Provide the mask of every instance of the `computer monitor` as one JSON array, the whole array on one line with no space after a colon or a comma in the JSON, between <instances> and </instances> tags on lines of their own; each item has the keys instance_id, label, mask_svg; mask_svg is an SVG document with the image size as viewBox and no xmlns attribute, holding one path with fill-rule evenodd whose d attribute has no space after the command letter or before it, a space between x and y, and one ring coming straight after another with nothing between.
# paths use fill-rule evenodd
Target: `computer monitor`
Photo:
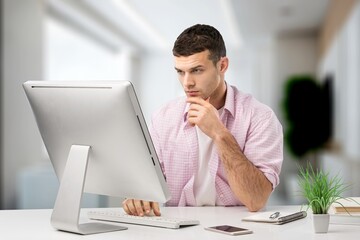
<instances>
[{"instance_id":1,"label":"computer monitor","mask_svg":"<svg viewBox=\"0 0 360 240\"><path fill-rule=\"evenodd\" d=\"M80 205L83 192L161 202L166 202L170 197L163 173L135 92L132 84L127 81L29 81L22 84L34 114L39 130L60 184L51 219L52 224L56 229L83 234L120 230L118 226L101 223L79 223Z\"/></svg>"}]
</instances>

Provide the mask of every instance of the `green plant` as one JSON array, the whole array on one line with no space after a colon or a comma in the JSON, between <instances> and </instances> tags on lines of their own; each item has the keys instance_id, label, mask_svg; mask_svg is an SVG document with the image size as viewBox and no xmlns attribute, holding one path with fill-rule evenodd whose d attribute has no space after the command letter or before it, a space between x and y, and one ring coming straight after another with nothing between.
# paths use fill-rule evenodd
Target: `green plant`
<instances>
[{"instance_id":1,"label":"green plant","mask_svg":"<svg viewBox=\"0 0 360 240\"><path fill-rule=\"evenodd\" d=\"M338 203L341 205L343 205L337 201L343 198L341 195L349 186L342 183L342 179L337 175L333 177L329 177L329 172L324 172L320 170L314 170L310 164L305 168L300 168L300 173L299 184L303 195L306 199L308 203L308 208L311 208L314 214L327 214L332 203Z\"/></svg>"}]
</instances>

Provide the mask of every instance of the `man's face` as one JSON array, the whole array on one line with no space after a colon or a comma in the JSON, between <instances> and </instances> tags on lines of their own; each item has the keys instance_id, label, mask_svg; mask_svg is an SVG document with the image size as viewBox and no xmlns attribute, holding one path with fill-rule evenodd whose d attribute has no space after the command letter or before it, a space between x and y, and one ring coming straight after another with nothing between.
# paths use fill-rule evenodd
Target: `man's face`
<instances>
[{"instance_id":1,"label":"man's face","mask_svg":"<svg viewBox=\"0 0 360 240\"><path fill-rule=\"evenodd\" d=\"M223 83L224 72L222 69L222 64L223 58L215 66L211 60L209 60L209 51L207 50L202 52L198 53L185 57L175 57L175 70L177 71L179 80L182 85L187 97L200 97L204 99L210 97L212 98L221 93L219 93L221 83Z\"/></svg>"}]
</instances>

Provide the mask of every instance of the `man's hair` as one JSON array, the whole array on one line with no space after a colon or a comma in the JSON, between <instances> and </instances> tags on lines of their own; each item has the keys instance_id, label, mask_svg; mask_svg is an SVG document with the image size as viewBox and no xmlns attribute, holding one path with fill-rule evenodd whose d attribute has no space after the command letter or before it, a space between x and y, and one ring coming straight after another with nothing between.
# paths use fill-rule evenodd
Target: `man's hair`
<instances>
[{"instance_id":1,"label":"man's hair","mask_svg":"<svg viewBox=\"0 0 360 240\"><path fill-rule=\"evenodd\" d=\"M216 65L220 58L226 56L226 48L222 36L218 30L211 26L202 24L197 24L186 29L179 35L174 44L173 51L173 55L177 57L184 56L188 56L208 50L210 51L209 59Z\"/></svg>"}]
</instances>

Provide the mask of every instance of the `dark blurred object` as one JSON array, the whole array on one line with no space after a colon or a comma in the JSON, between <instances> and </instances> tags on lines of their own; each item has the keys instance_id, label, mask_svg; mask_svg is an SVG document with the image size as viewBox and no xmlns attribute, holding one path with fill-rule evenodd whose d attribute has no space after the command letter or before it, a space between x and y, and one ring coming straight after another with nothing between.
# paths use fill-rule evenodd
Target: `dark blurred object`
<instances>
[{"instance_id":1,"label":"dark blurred object","mask_svg":"<svg viewBox=\"0 0 360 240\"><path fill-rule=\"evenodd\" d=\"M313 150L317 150L323 147L330 139L332 135L332 76L328 75L321 86L311 75L296 75L289 78L285 85L285 98L283 104L287 125L285 131L285 141L290 150L296 157L301 158L307 153Z\"/></svg>"}]
</instances>

